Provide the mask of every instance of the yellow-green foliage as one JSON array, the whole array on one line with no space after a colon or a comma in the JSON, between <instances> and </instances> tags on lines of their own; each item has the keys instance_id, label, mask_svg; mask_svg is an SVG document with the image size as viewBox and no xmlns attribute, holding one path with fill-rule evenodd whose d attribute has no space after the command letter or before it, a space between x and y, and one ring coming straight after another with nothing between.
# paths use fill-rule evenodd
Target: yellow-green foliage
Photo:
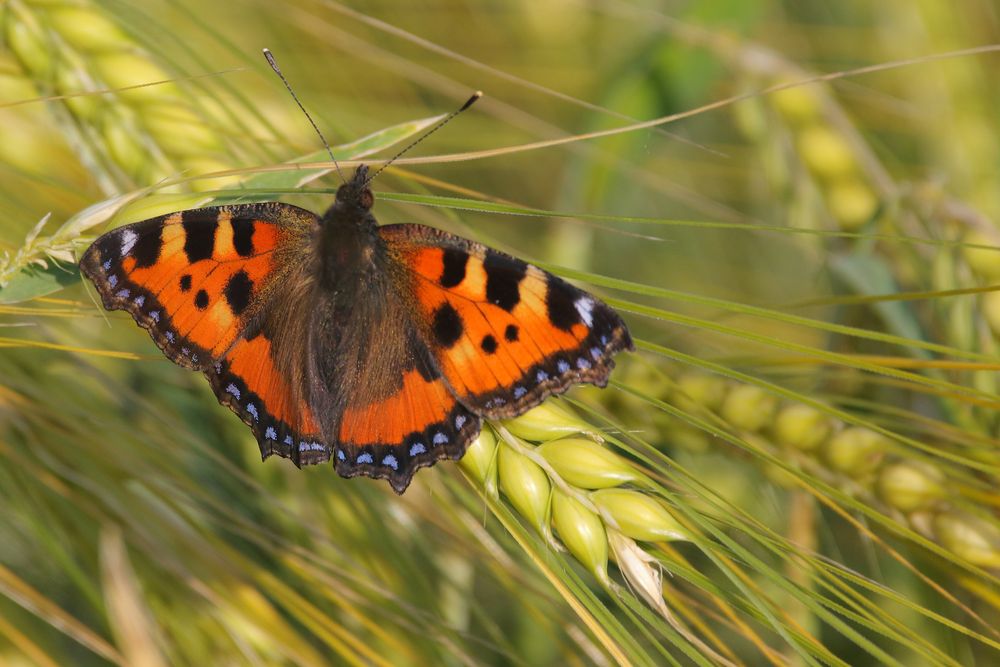
<instances>
[{"instance_id":1,"label":"yellow-green foliage","mask_svg":"<svg viewBox=\"0 0 1000 667\"><path fill-rule=\"evenodd\" d=\"M698 3L562 2L351 3L323 2L134 3L102 0L8 0L0 3L0 463L0 665L824 664L967 665L1000 662L1000 384L997 379L1000 326L1000 127L997 123L1000 20L987 1L834 3L817 0L706 0ZM320 210L340 182L311 129L259 55L269 46L348 170L357 160L379 161L481 88L485 99L378 177L379 220L433 224L516 253L595 290L626 315L640 350L622 357L608 389L581 388L513 420L487 424L462 461L421 472L402 498L380 483L260 459L248 430L214 399L203 378L169 364L127 316L102 313L72 263L95 235L118 224L225 199L286 201Z\"/></svg>"}]
</instances>

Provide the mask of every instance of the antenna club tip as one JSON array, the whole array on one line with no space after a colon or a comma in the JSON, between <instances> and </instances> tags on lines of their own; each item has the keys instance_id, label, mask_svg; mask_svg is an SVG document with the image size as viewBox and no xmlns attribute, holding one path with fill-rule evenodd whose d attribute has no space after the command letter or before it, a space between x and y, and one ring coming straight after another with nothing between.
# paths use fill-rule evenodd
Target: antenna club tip
<instances>
[{"instance_id":1,"label":"antenna club tip","mask_svg":"<svg viewBox=\"0 0 1000 667\"><path fill-rule=\"evenodd\" d=\"M473 93L473 94L464 104L459 111L463 111L467 109L480 99L483 95L482 91L478 90Z\"/></svg>"},{"instance_id":2,"label":"antenna club tip","mask_svg":"<svg viewBox=\"0 0 1000 667\"><path fill-rule=\"evenodd\" d=\"M271 53L269 48L265 47L262 49L262 53L266 54L270 54Z\"/></svg>"}]
</instances>

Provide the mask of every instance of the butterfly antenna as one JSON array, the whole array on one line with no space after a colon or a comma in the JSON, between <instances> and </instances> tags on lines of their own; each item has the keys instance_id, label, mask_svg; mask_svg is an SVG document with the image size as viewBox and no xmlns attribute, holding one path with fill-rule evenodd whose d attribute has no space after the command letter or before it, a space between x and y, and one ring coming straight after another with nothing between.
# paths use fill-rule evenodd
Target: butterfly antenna
<instances>
[{"instance_id":1,"label":"butterfly antenna","mask_svg":"<svg viewBox=\"0 0 1000 667\"><path fill-rule=\"evenodd\" d=\"M378 168L366 181L366 185L371 182L383 171L395 161L404 154L466 110L482 97L482 91L476 91L460 108L450 113L433 127L394 155L394 156Z\"/></svg>"},{"instance_id":2,"label":"butterfly antenna","mask_svg":"<svg viewBox=\"0 0 1000 667\"><path fill-rule=\"evenodd\" d=\"M316 124L313 120L300 101L286 78L281 71L273 55L269 49L263 48L263 54L272 69L281 80L297 105L309 121L317 135L318 135L335 166L338 174L342 181L346 183L345 179L338 162L334 156L328 143Z\"/></svg>"}]
</instances>

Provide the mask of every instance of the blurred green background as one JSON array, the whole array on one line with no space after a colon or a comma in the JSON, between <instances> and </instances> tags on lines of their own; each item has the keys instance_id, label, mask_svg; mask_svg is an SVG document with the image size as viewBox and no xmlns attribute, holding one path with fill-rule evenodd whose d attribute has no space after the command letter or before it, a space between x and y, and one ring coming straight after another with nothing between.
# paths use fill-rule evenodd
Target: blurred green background
<instances>
[{"instance_id":1,"label":"blurred green background","mask_svg":"<svg viewBox=\"0 0 1000 667\"><path fill-rule=\"evenodd\" d=\"M997 352L1000 270L1000 121L1000 8L991 0L631 2L627 0L478 2L167 2L0 0L0 499L0 663L13 665L318 664L844 664L996 664L1000 659L1000 553ZM379 160L401 145L385 128L449 112L480 88L485 98L384 173L375 185L380 222L422 222L480 240L582 281L623 311L641 349L623 357L611 388L572 391L572 406L608 438L607 448L651 481L626 485L670 510L688 537L672 540L620 526L638 552L611 543L610 580L572 545L567 524L535 523L518 500L528 477L464 477L452 462L421 472L402 498L378 481L340 479L326 466L300 471L284 460L261 462L251 434L211 393L203 377L173 366L123 313L104 314L74 269L73 259L96 235L112 226L224 198L275 199L322 211L339 182L336 174L279 169L289 160L325 160L315 135L259 53L268 46L331 145L369 137ZM557 470L537 474L585 496L604 483ZM628 573L630 566L653 578L654 601ZM653 128L631 125L679 115ZM524 435L528 448L550 436Z\"/></svg>"}]
</instances>

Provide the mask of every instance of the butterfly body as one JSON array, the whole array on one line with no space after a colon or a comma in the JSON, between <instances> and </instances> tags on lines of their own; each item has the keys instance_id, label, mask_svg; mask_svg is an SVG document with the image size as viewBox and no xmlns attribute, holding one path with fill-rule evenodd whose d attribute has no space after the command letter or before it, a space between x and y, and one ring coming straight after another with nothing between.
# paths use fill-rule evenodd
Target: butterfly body
<instances>
[{"instance_id":1,"label":"butterfly body","mask_svg":"<svg viewBox=\"0 0 1000 667\"><path fill-rule=\"evenodd\" d=\"M96 285L106 308L127 310L173 362L205 373L217 397L251 426L264 458L276 453L301 465L333 460L339 475L385 478L401 494L416 470L444 458L459 459L485 418L510 418L579 382L606 385L616 351L632 348L631 337L618 315L594 297L536 267L466 239L420 225L377 225L365 167L338 190L335 202L321 218L295 206L273 203L228 206L180 212L115 229L96 240L81 259L81 269Z\"/></svg>"}]
</instances>

